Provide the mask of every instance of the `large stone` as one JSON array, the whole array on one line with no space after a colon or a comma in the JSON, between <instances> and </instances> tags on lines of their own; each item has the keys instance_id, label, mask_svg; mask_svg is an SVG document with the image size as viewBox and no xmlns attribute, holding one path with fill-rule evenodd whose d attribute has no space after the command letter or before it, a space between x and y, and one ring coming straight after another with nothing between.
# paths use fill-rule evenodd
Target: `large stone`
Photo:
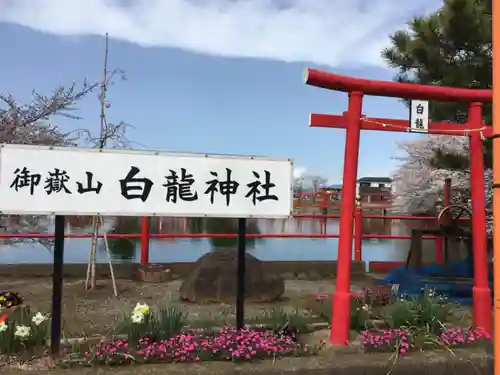
<instances>
[{"instance_id":1,"label":"large stone","mask_svg":"<svg viewBox=\"0 0 500 375\"><path fill-rule=\"evenodd\" d=\"M236 298L237 274L237 251L234 249L219 249L206 254L197 261L195 270L188 276L184 280L180 288L180 296L181 300L198 303L221 302L233 304ZM263 263L255 257L246 253L245 294L246 301L259 302L270 302L275 300L282 296L285 290L283 279L275 275L271 275L263 269Z\"/></svg>"}]
</instances>

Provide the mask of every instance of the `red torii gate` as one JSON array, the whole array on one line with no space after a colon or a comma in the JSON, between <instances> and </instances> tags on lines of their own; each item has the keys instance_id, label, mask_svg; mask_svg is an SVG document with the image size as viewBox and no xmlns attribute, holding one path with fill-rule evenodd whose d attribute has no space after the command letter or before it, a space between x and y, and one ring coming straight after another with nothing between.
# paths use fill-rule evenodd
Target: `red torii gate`
<instances>
[{"instance_id":1,"label":"red torii gate","mask_svg":"<svg viewBox=\"0 0 500 375\"><path fill-rule=\"evenodd\" d=\"M492 129L484 124L482 118L482 103L492 102L492 90L478 90L352 78L311 69L307 69L304 74L304 82L309 85L349 93L348 110L341 115L310 114L310 127L328 127L346 129L346 143L344 160L343 183L338 249L338 257L336 287L333 297L333 308L331 328L331 343L339 345L346 345L349 338L349 327L351 300L350 281L356 190L359 150L360 130L373 130L409 132L409 120L400 120L380 118L367 118L362 113L362 101L364 94L368 95L427 100L469 102L467 124L461 124L429 122L428 134L456 135L469 136L470 162L471 178L470 183L472 211L474 272L473 301L473 323L491 333L492 329L492 298L488 280L488 269L486 223L484 183L484 167L482 137L492 137Z\"/></svg>"}]
</instances>

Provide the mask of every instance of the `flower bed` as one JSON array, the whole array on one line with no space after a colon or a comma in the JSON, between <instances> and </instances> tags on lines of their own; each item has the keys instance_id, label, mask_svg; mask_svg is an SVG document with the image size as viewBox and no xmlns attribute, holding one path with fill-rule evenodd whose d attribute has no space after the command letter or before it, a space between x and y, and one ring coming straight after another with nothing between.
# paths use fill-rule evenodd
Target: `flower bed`
<instances>
[{"instance_id":1,"label":"flower bed","mask_svg":"<svg viewBox=\"0 0 500 375\"><path fill-rule=\"evenodd\" d=\"M377 288L375 289L366 289L352 294L350 328L355 331L360 332L362 342L365 352L394 351L403 356L412 350L444 348L450 350L459 346L468 346L491 342L491 337L481 329L457 327L450 328L451 311L457 306L437 294L431 288L425 288L420 296L403 299L397 298L393 292L386 288ZM313 309L320 317L331 322L332 302L329 296L317 296Z\"/></svg>"},{"instance_id":2,"label":"flower bed","mask_svg":"<svg viewBox=\"0 0 500 375\"><path fill-rule=\"evenodd\" d=\"M446 328L438 335L433 334L425 330L413 328L414 329L392 329L376 331L365 331L361 334L363 346L366 352L379 352L377 351L390 352L394 351L401 355L406 355L412 350L434 349L443 348L449 349L491 342L491 336L481 329L475 328L464 329L462 328Z\"/></svg>"},{"instance_id":3,"label":"flower bed","mask_svg":"<svg viewBox=\"0 0 500 375\"><path fill-rule=\"evenodd\" d=\"M153 340L149 338L140 338L135 346L126 340L114 340L107 342L103 342L84 355L84 362L91 364L125 364L137 362L143 363L160 362L183 362L224 360L229 361L248 361L258 359L292 356L309 355L315 354L317 350L296 343L289 337L284 337L270 332L250 330L239 330L227 328L214 335L201 335L190 332L178 334L168 339Z\"/></svg>"},{"instance_id":4,"label":"flower bed","mask_svg":"<svg viewBox=\"0 0 500 375\"><path fill-rule=\"evenodd\" d=\"M271 309L260 316L246 321L255 323L257 327L238 330L231 328L214 328L228 326L230 322L214 326L215 321L189 322L186 313L174 306L163 308L151 308L146 304L138 303L135 308L123 317L112 333L96 345L94 341L82 340L72 347L66 346L68 356L60 364L105 364L110 365L159 362L232 361L248 361L267 358L312 355L319 353L322 343L309 347L300 343L301 336L312 328L309 322L319 317L330 324L332 304L329 296L319 296L313 301L316 314L305 313L298 309L286 311L279 307ZM389 351L404 355L413 350L444 348L449 350L458 346L468 346L492 341L488 334L478 329L449 328L452 304L437 295L431 290L424 290L422 295L406 300L400 299L387 289L366 289L358 293L353 293L351 313L351 330L359 332L365 352ZM50 316L32 312L26 307L10 310L4 320L0 319L0 354L34 352L30 349L45 349L48 340Z\"/></svg>"},{"instance_id":5,"label":"flower bed","mask_svg":"<svg viewBox=\"0 0 500 375\"><path fill-rule=\"evenodd\" d=\"M317 353L319 346L313 348L297 343L294 331L287 330L288 324L278 325L289 316L277 311L267 317L274 319L274 325L282 329L273 331L265 328L237 330L230 328L223 328L217 333L182 332L187 323L185 314L175 308L162 309L155 312L150 310L148 305L138 303L130 314L122 323L121 332L128 338L103 341L86 352L80 357L76 358L76 362L82 364L100 364L115 365L120 364L162 362L183 362L215 360L242 361L289 356L311 355Z\"/></svg>"}]
</instances>

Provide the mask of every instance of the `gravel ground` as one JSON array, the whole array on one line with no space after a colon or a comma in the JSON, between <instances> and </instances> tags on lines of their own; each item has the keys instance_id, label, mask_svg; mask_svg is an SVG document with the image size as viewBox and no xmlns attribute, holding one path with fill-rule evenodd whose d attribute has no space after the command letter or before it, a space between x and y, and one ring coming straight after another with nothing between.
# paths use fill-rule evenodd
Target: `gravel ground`
<instances>
[{"instance_id":1,"label":"gravel ground","mask_svg":"<svg viewBox=\"0 0 500 375\"><path fill-rule=\"evenodd\" d=\"M212 320L217 317L231 320L234 316L234 305L218 304L199 305L195 304L187 304L180 301L178 291L181 284L180 279L166 283L142 283L126 280L117 280L118 292L118 297L114 297L111 281L107 280L99 281L96 290L88 292L84 291L84 281L69 280L64 283L63 296L63 328L66 335L72 337L81 335L104 334L114 327L120 315L128 313L137 302L146 303L150 305L159 307L176 306L187 312L189 320ZM334 283L330 280L311 281L297 280L286 281L286 292L282 299L274 303L264 304L246 304L246 317L253 317L273 307L279 306L285 309L299 308L305 310L306 302L321 294L330 294L334 288ZM21 280L0 280L0 290L18 292L33 309L49 313L51 307L52 284L50 279L42 279L38 278ZM360 287L362 283L354 286L355 290Z\"/></svg>"}]
</instances>

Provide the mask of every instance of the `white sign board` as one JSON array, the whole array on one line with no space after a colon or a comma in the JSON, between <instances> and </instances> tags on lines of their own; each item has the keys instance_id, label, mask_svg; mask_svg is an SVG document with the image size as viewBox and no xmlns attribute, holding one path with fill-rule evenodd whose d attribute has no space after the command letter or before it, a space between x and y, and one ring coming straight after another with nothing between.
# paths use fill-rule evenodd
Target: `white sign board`
<instances>
[{"instance_id":1,"label":"white sign board","mask_svg":"<svg viewBox=\"0 0 500 375\"><path fill-rule=\"evenodd\" d=\"M274 159L257 157L167 153L123 150L106 150L74 148L55 148L15 145L0 145L0 213L5 214L35 214L129 216L233 217L237 218L260 217L276 218L289 216L292 211L293 162L288 159Z\"/></svg>"},{"instance_id":2,"label":"white sign board","mask_svg":"<svg viewBox=\"0 0 500 375\"><path fill-rule=\"evenodd\" d=\"M410 132L428 133L429 125L429 102L420 100L411 100L410 113Z\"/></svg>"}]
</instances>

